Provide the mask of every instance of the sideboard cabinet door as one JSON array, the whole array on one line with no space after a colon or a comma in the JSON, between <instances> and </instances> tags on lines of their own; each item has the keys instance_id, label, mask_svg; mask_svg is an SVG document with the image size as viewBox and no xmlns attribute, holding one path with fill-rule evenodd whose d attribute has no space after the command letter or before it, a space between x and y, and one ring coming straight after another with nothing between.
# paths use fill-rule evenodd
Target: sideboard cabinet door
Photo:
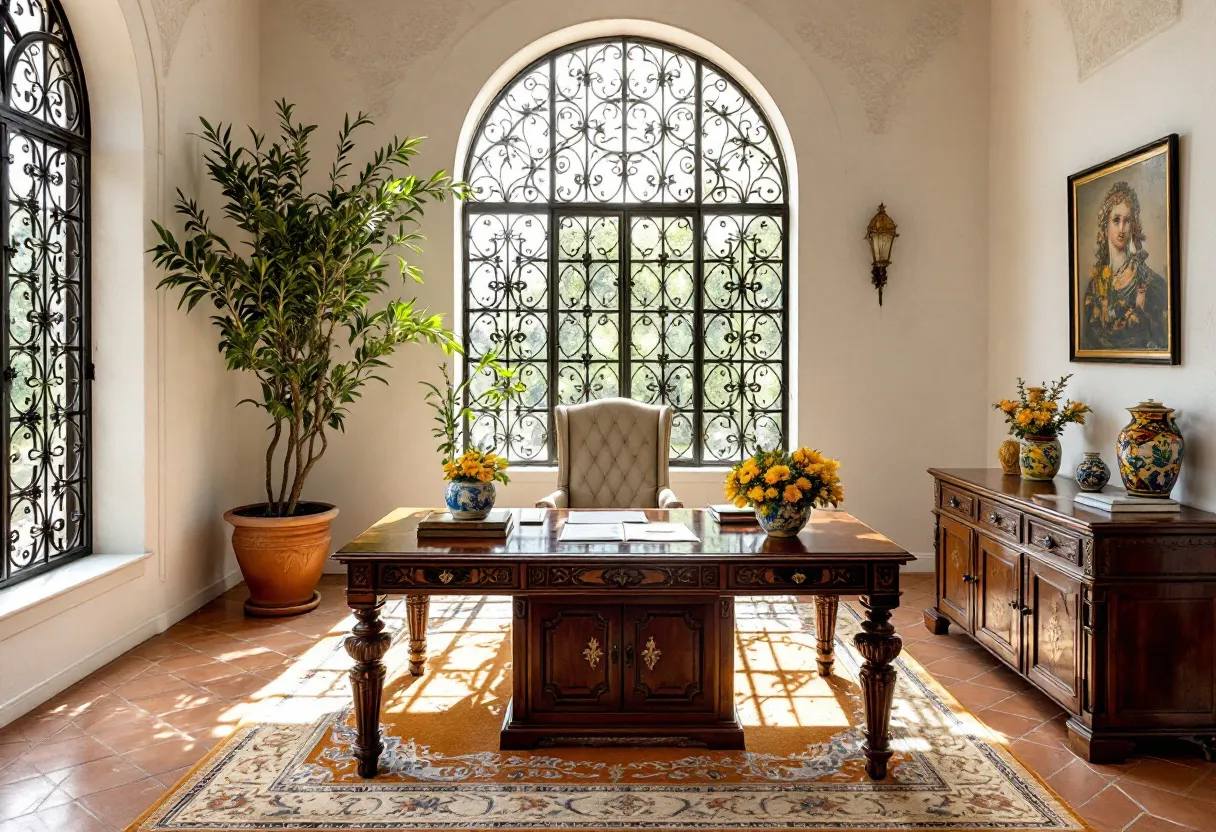
<instances>
[{"instance_id":1,"label":"sideboard cabinet door","mask_svg":"<svg viewBox=\"0 0 1216 832\"><path fill-rule=\"evenodd\" d=\"M975 614L975 638L1015 669L1020 670L1020 636L1022 627L1021 576L1020 570L1022 555L1016 550L980 533L976 550L978 586Z\"/></svg>"},{"instance_id":2,"label":"sideboard cabinet door","mask_svg":"<svg viewBox=\"0 0 1216 832\"><path fill-rule=\"evenodd\" d=\"M1045 692L1074 714L1080 712L1082 653L1081 648L1081 584L1070 576L1033 558L1027 557L1023 601L1027 619L1026 631L1027 647L1025 658L1026 675Z\"/></svg>"},{"instance_id":3,"label":"sideboard cabinet door","mask_svg":"<svg viewBox=\"0 0 1216 832\"><path fill-rule=\"evenodd\" d=\"M945 516L940 516L937 546L939 610L961 627L969 631L972 627L974 600L973 586L974 578L973 556L974 532L968 527Z\"/></svg>"},{"instance_id":4,"label":"sideboard cabinet door","mask_svg":"<svg viewBox=\"0 0 1216 832\"><path fill-rule=\"evenodd\" d=\"M533 712L591 712L620 710L620 663L613 660L620 657L621 609L620 605L580 605L534 602L529 619L530 652L532 657L530 700Z\"/></svg>"},{"instance_id":5,"label":"sideboard cabinet door","mask_svg":"<svg viewBox=\"0 0 1216 832\"><path fill-rule=\"evenodd\" d=\"M662 712L715 711L716 705L717 675L717 602L697 604L667 605L625 605L624 612L623 696L625 709L631 711Z\"/></svg>"}]
</instances>

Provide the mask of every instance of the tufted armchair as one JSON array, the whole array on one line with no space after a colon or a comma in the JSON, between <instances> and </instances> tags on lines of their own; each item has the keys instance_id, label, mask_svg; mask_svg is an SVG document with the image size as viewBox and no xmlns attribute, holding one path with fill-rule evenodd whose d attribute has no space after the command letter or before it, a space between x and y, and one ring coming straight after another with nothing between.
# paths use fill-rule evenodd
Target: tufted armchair
<instances>
[{"instance_id":1,"label":"tufted armchair","mask_svg":"<svg viewBox=\"0 0 1216 832\"><path fill-rule=\"evenodd\" d=\"M669 459L673 412L669 405L651 405L623 398L608 398L571 406L558 405L554 409L558 466L558 489L536 504L539 508L679 508L684 506L669 487Z\"/></svg>"}]
</instances>

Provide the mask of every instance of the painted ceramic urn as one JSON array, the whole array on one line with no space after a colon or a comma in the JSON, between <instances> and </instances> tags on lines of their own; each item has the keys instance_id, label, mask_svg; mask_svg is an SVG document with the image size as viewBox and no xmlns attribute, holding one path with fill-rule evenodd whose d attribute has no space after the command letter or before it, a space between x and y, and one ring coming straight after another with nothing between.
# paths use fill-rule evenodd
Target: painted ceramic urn
<instances>
[{"instance_id":1,"label":"painted ceramic urn","mask_svg":"<svg viewBox=\"0 0 1216 832\"><path fill-rule=\"evenodd\" d=\"M494 482L452 480L447 484L445 495L446 504L453 517L458 520L482 520L486 518L493 507L496 495Z\"/></svg>"},{"instance_id":2,"label":"painted ceramic urn","mask_svg":"<svg viewBox=\"0 0 1216 832\"><path fill-rule=\"evenodd\" d=\"M1057 475L1062 461L1062 449L1059 440L1054 436L1042 436L1028 435L1021 438L1019 461L1022 479L1033 481L1050 481Z\"/></svg>"},{"instance_id":3,"label":"painted ceramic urn","mask_svg":"<svg viewBox=\"0 0 1216 832\"><path fill-rule=\"evenodd\" d=\"M1119 434L1116 445L1120 475L1129 494L1144 497L1168 498L1178 478L1184 454L1184 440L1173 418L1174 410L1151 399L1129 409L1133 419Z\"/></svg>"},{"instance_id":4,"label":"painted ceramic urn","mask_svg":"<svg viewBox=\"0 0 1216 832\"><path fill-rule=\"evenodd\" d=\"M1075 470L1075 478L1081 491L1088 492L1099 492L1109 481L1111 473L1109 468L1101 458L1100 452L1085 452L1085 457Z\"/></svg>"}]
</instances>

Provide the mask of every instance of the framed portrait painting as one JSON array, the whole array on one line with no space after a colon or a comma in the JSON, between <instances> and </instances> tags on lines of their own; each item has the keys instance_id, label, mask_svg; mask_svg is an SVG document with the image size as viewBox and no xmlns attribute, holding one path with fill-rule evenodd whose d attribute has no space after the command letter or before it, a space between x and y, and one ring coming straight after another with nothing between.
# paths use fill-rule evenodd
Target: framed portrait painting
<instances>
[{"instance_id":1,"label":"framed portrait painting","mask_svg":"<svg viewBox=\"0 0 1216 832\"><path fill-rule=\"evenodd\" d=\"M1173 134L1068 178L1070 274L1070 360L1085 361L1180 364L1180 266L1178 170L1178 136Z\"/></svg>"}]
</instances>

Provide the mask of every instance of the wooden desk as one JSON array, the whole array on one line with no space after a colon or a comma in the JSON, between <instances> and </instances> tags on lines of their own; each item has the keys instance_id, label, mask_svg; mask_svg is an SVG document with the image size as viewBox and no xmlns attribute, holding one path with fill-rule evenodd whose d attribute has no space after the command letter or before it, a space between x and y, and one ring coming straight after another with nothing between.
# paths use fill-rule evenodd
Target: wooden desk
<instances>
[{"instance_id":1,"label":"wooden desk","mask_svg":"<svg viewBox=\"0 0 1216 832\"><path fill-rule=\"evenodd\" d=\"M874 780L885 777L889 756L889 725L895 677L891 664L903 648L889 617L899 603L899 567L913 556L846 513L816 511L811 525L796 539L769 538L757 525L719 526L705 510L647 510L650 519L686 523L700 539L700 543L558 543L567 510L549 511L543 525L517 526L509 539L417 538L417 525L428 509L402 508L394 511L336 553L347 567L347 600L358 620L345 646L356 663L351 673L358 738L355 746L361 777L374 777L382 747L378 724L386 670L381 660L391 643L380 614L388 595L406 595L411 674L423 674L428 600L430 594L513 595L513 694L501 735L502 748L527 748L548 737L613 737L695 741L711 747L743 748L743 733L735 715L733 690L734 596L809 594L816 597L819 672L830 675L838 596L860 594L868 614L854 643L865 660L861 673L866 719L867 772Z\"/></svg>"}]
</instances>

